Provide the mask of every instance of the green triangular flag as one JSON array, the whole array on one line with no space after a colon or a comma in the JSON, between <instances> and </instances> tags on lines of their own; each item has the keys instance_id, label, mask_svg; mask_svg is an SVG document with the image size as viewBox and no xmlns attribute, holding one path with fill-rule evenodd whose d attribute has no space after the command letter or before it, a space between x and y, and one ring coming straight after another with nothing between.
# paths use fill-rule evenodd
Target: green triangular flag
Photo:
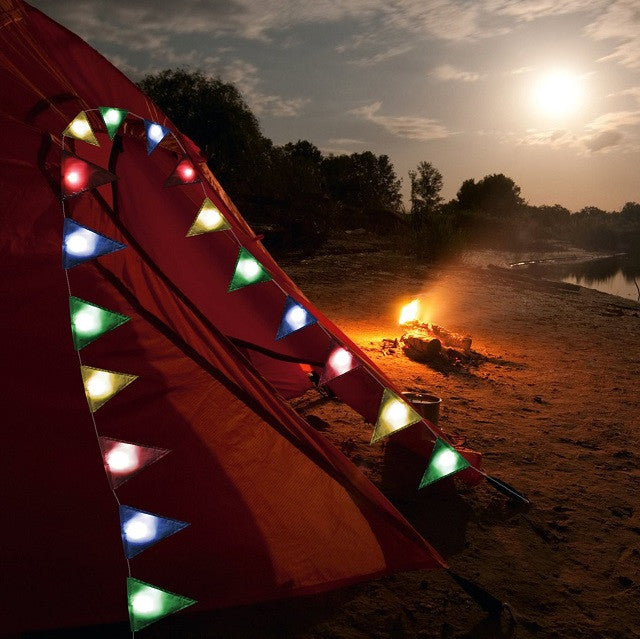
<instances>
[{"instance_id":1,"label":"green triangular flag","mask_svg":"<svg viewBox=\"0 0 640 639\"><path fill-rule=\"evenodd\" d=\"M212 232L231 229L230 225L220 211L209 198L205 198L196 218L187 233L187 237Z\"/></svg>"},{"instance_id":2,"label":"green triangular flag","mask_svg":"<svg viewBox=\"0 0 640 639\"><path fill-rule=\"evenodd\" d=\"M264 268L258 260L245 248L241 247L237 260L233 276L228 289L228 293L260 282L270 281L272 277Z\"/></svg>"},{"instance_id":3,"label":"green triangular flag","mask_svg":"<svg viewBox=\"0 0 640 639\"><path fill-rule=\"evenodd\" d=\"M175 594L134 578L127 577L127 586L128 606L131 631L136 632L165 617L197 603L195 599Z\"/></svg>"},{"instance_id":4,"label":"green triangular flag","mask_svg":"<svg viewBox=\"0 0 640 639\"><path fill-rule=\"evenodd\" d=\"M107 332L127 322L131 318L127 316L91 303L71 295L69 299L71 320L71 325L74 347L78 351Z\"/></svg>"},{"instance_id":5,"label":"green triangular flag","mask_svg":"<svg viewBox=\"0 0 640 639\"><path fill-rule=\"evenodd\" d=\"M108 133L110 140L112 140L121 124L127 116L128 111L123 109L112 107L99 107L100 113Z\"/></svg>"},{"instance_id":6,"label":"green triangular flag","mask_svg":"<svg viewBox=\"0 0 640 639\"><path fill-rule=\"evenodd\" d=\"M409 404L395 393L389 389L385 387L380 405L378 416L372 436L371 443L372 444L386 437L391 434L418 422L423 419Z\"/></svg>"},{"instance_id":7,"label":"green triangular flag","mask_svg":"<svg viewBox=\"0 0 640 639\"><path fill-rule=\"evenodd\" d=\"M426 470L421 480L419 488L422 488L447 476L456 473L469 467L469 462L457 451L450 445L440 438L437 438Z\"/></svg>"}]
</instances>

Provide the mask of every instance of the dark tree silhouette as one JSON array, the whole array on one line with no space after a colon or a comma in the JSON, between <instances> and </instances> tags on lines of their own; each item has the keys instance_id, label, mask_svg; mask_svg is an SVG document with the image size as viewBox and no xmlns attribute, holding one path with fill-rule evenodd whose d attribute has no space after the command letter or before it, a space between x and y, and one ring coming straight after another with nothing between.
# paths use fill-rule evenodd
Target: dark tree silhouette
<instances>
[{"instance_id":1,"label":"dark tree silhouette","mask_svg":"<svg viewBox=\"0 0 640 639\"><path fill-rule=\"evenodd\" d=\"M525 203L520 194L521 190L512 179L502 174L494 174L483 177L477 184L473 179L466 180L461 186L457 194L457 200L461 207L467 210L480 210L494 217L507 217L512 215Z\"/></svg>"},{"instance_id":2,"label":"dark tree silhouette","mask_svg":"<svg viewBox=\"0 0 640 639\"><path fill-rule=\"evenodd\" d=\"M442 175L431 163L423 161L418 164L416 171L409 171L409 176L411 184L411 215L418 216L434 213L442 202L442 198L440 194L443 184Z\"/></svg>"},{"instance_id":3,"label":"dark tree silhouette","mask_svg":"<svg viewBox=\"0 0 640 639\"><path fill-rule=\"evenodd\" d=\"M401 182L397 177L393 166L386 155L377 156L369 151L348 155L330 156L321 163L328 196L336 202L341 210L344 223L351 226L380 227L395 223L391 216L400 212L402 208L402 202L400 190Z\"/></svg>"},{"instance_id":4,"label":"dark tree silhouette","mask_svg":"<svg viewBox=\"0 0 640 639\"><path fill-rule=\"evenodd\" d=\"M262 135L258 121L235 86L197 71L178 70L167 70L145 76L138 85L168 115L178 128L198 144L211 169L234 200L245 203L263 188L263 183L268 181L272 143Z\"/></svg>"}]
</instances>

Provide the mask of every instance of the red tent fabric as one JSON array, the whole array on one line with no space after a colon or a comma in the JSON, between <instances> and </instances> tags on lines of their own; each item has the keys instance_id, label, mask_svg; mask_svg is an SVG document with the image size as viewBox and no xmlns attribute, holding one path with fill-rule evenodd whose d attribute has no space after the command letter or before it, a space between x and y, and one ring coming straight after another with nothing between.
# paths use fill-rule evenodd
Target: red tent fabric
<instances>
[{"instance_id":1,"label":"red tent fabric","mask_svg":"<svg viewBox=\"0 0 640 639\"><path fill-rule=\"evenodd\" d=\"M443 560L344 456L296 416L272 385L290 397L309 386L300 365L277 357L322 364L329 335L317 325L274 344L286 291L310 306L261 246L204 166L199 168L202 184L163 188L163 184L182 154L181 143L197 164L197 150L186 138L173 137L147 157L142 117L176 129L136 87L82 40L19 0L0 0L0 254L4 367L0 402L5 431L2 492L4 519L1 548L3 633L107 623L127 620L126 579L128 575L198 601L188 612L315 592L398 570L437 567ZM61 265L63 207L60 195L60 166L63 143L65 149L118 175L118 181L64 201L64 215L128 247L64 271ZM203 189L231 221L236 238L264 264L275 280L227 294L238 247L227 232L184 238L202 201ZM122 549L118 511L119 503L191 524L126 562ZM112 492L103 465L98 435L166 450L170 452ZM132 318L75 353L70 334L69 294ZM88 409L79 363L139 377L93 414ZM383 386L371 375L350 386L357 391L349 400L373 421ZM62 138L63 129L84 109L102 146ZM113 143L99 126L98 106L116 106L131 112ZM361 353L313 308L327 330Z\"/></svg>"}]
</instances>

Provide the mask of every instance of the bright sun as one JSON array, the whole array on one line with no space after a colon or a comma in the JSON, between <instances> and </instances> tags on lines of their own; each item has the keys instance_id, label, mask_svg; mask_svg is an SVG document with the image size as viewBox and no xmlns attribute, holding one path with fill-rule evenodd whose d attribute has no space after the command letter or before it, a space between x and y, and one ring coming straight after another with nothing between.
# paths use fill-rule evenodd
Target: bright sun
<instances>
[{"instance_id":1,"label":"bright sun","mask_svg":"<svg viewBox=\"0 0 640 639\"><path fill-rule=\"evenodd\" d=\"M541 112L550 117L566 117L577 111L582 101L582 88L579 76L567 71L555 71L542 76L539 80L534 91L534 98L536 105Z\"/></svg>"}]
</instances>

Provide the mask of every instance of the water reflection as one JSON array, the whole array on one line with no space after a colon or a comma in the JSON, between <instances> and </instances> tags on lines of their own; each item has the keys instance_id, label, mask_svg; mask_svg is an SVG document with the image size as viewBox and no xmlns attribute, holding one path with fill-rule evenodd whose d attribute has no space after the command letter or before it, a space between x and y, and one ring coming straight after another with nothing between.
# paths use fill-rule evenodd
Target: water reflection
<instances>
[{"instance_id":1,"label":"water reflection","mask_svg":"<svg viewBox=\"0 0 640 639\"><path fill-rule=\"evenodd\" d=\"M580 285L607 293L640 301L640 255L628 255L626 256L616 256L582 263L545 265L539 264L530 266L530 270L534 271L543 277Z\"/></svg>"}]
</instances>

